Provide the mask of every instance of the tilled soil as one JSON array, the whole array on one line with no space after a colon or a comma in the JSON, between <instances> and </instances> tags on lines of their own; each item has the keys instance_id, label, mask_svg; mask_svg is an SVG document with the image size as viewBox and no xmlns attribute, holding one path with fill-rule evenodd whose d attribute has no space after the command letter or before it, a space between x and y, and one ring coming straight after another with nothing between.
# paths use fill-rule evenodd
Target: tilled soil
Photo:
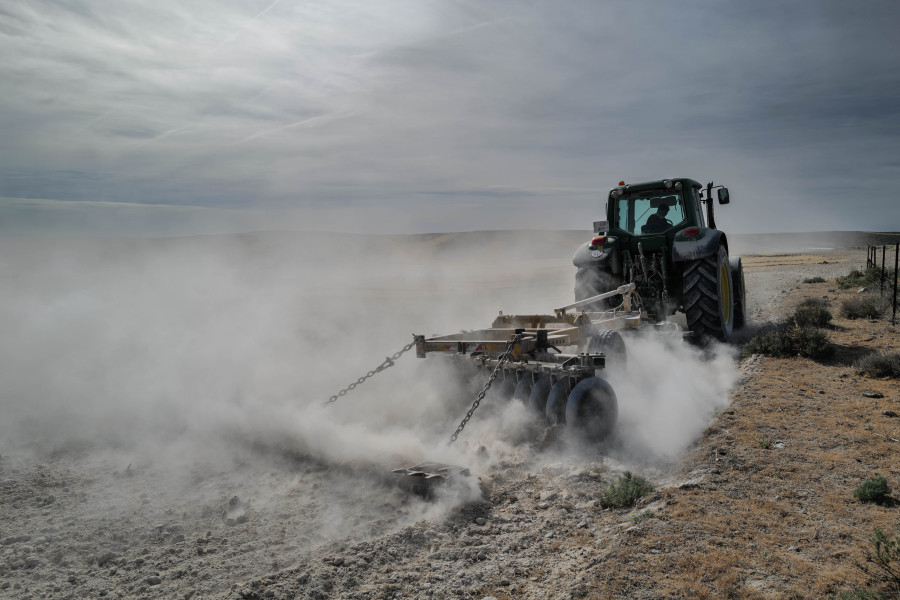
<instances>
[{"instance_id":1,"label":"tilled soil","mask_svg":"<svg viewBox=\"0 0 900 600\"><path fill-rule=\"evenodd\" d=\"M878 472L900 486L900 417L896 382L857 375L851 362L866 351L898 349L900 333L886 322L835 320L828 333L838 352L826 362L749 356L740 361L740 378L727 407L719 412L683 458L673 461L616 460L616 454L548 452L542 443L526 443L503 450L481 449L483 465L458 490L450 486L431 502L406 494L382 465L324 460L280 444L263 445L235 436L227 463L201 462L175 475L160 470L152 460L129 464L126 452L64 446L35 454L16 452L0 459L0 597L19 598L615 598L818 598L868 582L852 565L875 526L892 529L900 519L897 506L860 504L851 493L862 480ZM836 316L840 300L857 292L838 290L833 282L803 285L802 279L815 276L831 279L864 263L864 249L806 255L744 257L752 320L758 323L786 313L804 297L826 297ZM655 482L657 490L632 509L601 509L596 496L626 468Z\"/></svg>"}]
</instances>

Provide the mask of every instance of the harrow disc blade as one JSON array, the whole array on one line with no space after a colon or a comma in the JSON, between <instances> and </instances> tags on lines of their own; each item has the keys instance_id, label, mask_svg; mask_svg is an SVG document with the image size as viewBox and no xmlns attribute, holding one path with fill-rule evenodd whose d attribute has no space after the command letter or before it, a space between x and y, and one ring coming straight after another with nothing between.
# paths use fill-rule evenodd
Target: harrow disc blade
<instances>
[{"instance_id":1,"label":"harrow disc blade","mask_svg":"<svg viewBox=\"0 0 900 600\"><path fill-rule=\"evenodd\" d=\"M590 377L579 382L569 394L565 410L565 418L568 426L582 435L595 442L601 442L611 434L615 427L617 420L617 398L609 383L598 377Z\"/></svg>"},{"instance_id":2,"label":"harrow disc blade","mask_svg":"<svg viewBox=\"0 0 900 600\"><path fill-rule=\"evenodd\" d=\"M533 386L528 401L528 406L535 414L545 418L545 413L548 396L553 383L551 375L545 373L540 376Z\"/></svg>"},{"instance_id":3,"label":"harrow disc blade","mask_svg":"<svg viewBox=\"0 0 900 600\"><path fill-rule=\"evenodd\" d=\"M567 398L571 390L571 385L569 377L562 377L550 390L546 404L545 415L549 425L563 424L566 423L566 410Z\"/></svg>"}]
</instances>

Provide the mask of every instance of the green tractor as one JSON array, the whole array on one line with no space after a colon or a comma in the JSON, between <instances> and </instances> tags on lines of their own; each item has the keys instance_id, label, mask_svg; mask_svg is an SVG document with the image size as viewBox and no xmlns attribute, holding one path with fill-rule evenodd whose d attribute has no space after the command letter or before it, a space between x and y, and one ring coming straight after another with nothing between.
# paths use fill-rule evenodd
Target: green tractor
<instances>
[{"instance_id":1,"label":"green tractor","mask_svg":"<svg viewBox=\"0 0 900 600\"><path fill-rule=\"evenodd\" d=\"M688 328L697 340L732 341L734 330L744 325L746 312L745 288L741 258L729 257L727 236L715 227L713 192L716 188L719 204L729 204L728 188L710 183L705 186L691 179L675 178L636 184L621 183L610 191L607 204L607 221L594 222L595 237L578 248L573 258L576 269L575 300L584 300L615 289L625 283L634 283L643 308L651 319L662 321L679 311L684 314ZM616 301L612 299L599 301L591 310L606 310ZM704 219L702 204L707 205Z\"/></svg>"}]
</instances>

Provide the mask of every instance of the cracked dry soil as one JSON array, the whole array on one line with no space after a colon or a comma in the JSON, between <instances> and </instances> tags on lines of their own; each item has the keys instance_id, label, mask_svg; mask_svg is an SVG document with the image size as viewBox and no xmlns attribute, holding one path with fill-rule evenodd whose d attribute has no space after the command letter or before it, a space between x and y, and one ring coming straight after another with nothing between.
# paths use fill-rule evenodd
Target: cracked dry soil
<instances>
[{"instance_id":1,"label":"cracked dry soil","mask_svg":"<svg viewBox=\"0 0 900 600\"><path fill-rule=\"evenodd\" d=\"M227 598L232 599L361 598L822 598L867 581L852 565L875 526L891 530L900 520L900 508L858 503L851 493L862 480L878 472L900 486L900 419L886 415L900 412L897 382L860 376L851 361L865 351L898 349L900 334L887 322L850 321L836 317L828 333L838 352L825 363L803 359L743 358L730 402L677 462L666 464L623 464L604 456L546 457L526 443L490 460L480 476L481 498L446 498L440 511L400 491L386 471L376 466L333 461L249 443L229 465L198 465L175 478L149 460L126 465L117 453L82 445L39 454L12 453L0 457L0 598ZM856 292L838 290L831 279L864 262L864 249L802 258L786 267L769 257L744 258L755 321L787 312L804 297L825 297L836 314L840 300ZM601 509L596 495L625 468L652 480L658 489L632 509ZM826 284L801 284L803 277L828 277Z\"/></svg>"}]
</instances>

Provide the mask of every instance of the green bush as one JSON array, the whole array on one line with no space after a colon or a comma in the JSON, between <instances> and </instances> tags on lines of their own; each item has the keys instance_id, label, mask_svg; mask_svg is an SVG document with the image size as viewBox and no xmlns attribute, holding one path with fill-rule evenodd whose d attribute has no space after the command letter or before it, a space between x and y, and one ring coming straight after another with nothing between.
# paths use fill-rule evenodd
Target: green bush
<instances>
[{"instance_id":1,"label":"green bush","mask_svg":"<svg viewBox=\"0 0 900 600\"><path fill-rule=\"evenodd\" d=\"M627 471L613 483L598 495L598 501L601 507L606 508L626 508L634 506L638 500L654 491L654 486L646 479L639 476L634 476L631 472Z\"/></svg>"},{"instance_id":2,"label":"green bush","mask_svg":"<svg viewBox=\"0 0 900 600\"><path fill-rule=\"evenodd\" d=\"M867 502L884 503L892 490L888 485L886 478L878 474L876 477L868 479L855 489L853 493L854 497L863 502Z\"/></svg>"},{"instance_id":3,"label":"green bush","mask_svg":"<svg viewBox=\"0 0 900 600\"><path fill-rule=\"evenodd\" d=\"M895 351L890 353L874 353L863 357L857 361L855 365L858 372L862 374L879 377L885 377L900 378L900 351Z\"/></svg>"},{"instance_id":4,"label":"green bush","mask_svg":"<svg viewBox=\"0 0 900 600\"><path fill-rule=\"evenodd\" d=\"M843 301L841 307L841 315L849 319L857 319L861 318L878 319L884 314L887 307L887 301L875 295L861 295L861 296L849 299Z\"/></svg>"},{"instance_id":5,"label":"green bush","mask_svg":"<svg viewBox=\"0 0 900 600\"><path fill-rule=\"evenodd\" d=\"M857 270L853 270L847 275L837 277L835 280L839 287L843 289L873 285L879 281L880 275L880 270L875 268L870 267L865 272Z\"/></svg>"},{"instance_id":6,"label":"green bush","mask_svg":"<svg viewBox=\"0 0 900 600\"><path fill-rule=\"evenodd\" d=\"M744 354L750 354L757 353L777 357L803 356L814 359L827 357L833 352L833 348L830 344L826 333L816 327L808 326L803 326L787 323L780 326L776 329L753 337L744 347Z\"/></svg>"},{"instance_id":7,"label":"green bush","mask_svg":"<svg viewBox=\"0 0 900 600\"><path fill-rule=\"evenodd\" d=\"M824 278L816 276L817 277L808 278L803 280L803 283L811 284L816 283L823 283L826 281Z\"/></svg>"},{"instance_id":8,"label":"green bush","mask_svg":"<svg viewBox=\"0 0 900 600\"><path fill-rule=\"evenodd\" d=\"M827 303L822 299L815 298L811 298L805 300L798 305L794 313L794 322L799 326L808 326L823 327L828 325L833 317L827 307Z\"/></svg>"}]
</instances>

